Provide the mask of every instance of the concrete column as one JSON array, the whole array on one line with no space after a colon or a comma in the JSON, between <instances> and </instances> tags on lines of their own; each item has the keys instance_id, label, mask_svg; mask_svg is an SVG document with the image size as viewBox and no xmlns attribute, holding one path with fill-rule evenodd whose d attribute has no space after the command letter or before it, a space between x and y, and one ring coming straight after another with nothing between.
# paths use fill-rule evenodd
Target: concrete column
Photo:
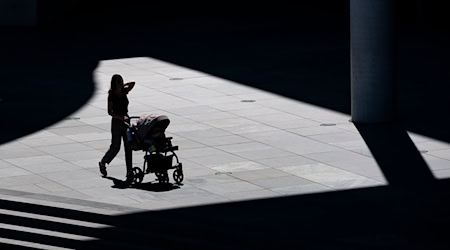
<instances>
[{"instance_id":1,"label":"concrete column","mask_svg":"<svg viewBox=\"0 0 450 250\"><path fill-rule=\"evenodd\" d=\"M0 26L33 26L37 24L37 0L0 0Z\"/></svg>"},{"instance_id":2,"label":"concrete column","mask_svg":"<svg viewBox=\"0 0 450 250\"><path fill-rule=\"evenodd\" d=\"M394 93L395 89L394 74L394 0L350 0L350 29L351 51L351 113L353 122L367 123L386 122L393 121L395 112Z\"/></svg>"}]
</instances>

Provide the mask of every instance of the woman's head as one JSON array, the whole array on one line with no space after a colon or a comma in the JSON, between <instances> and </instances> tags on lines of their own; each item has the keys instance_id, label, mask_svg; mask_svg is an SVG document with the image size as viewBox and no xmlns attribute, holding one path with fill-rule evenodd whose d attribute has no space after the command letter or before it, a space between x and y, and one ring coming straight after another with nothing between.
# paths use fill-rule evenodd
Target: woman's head
<instances>
[{"instance_id":1,"label":"woman's head","mask_svg":"<svg viewBox=\"0 0 450 250\"><path fill-rule=\"evenodd\" d=\"M109 92L117 91L115 90L123 86L123 79L121 75L117 74L114 74L111 79L111 83Z\"/></svg>"}]
</instances>

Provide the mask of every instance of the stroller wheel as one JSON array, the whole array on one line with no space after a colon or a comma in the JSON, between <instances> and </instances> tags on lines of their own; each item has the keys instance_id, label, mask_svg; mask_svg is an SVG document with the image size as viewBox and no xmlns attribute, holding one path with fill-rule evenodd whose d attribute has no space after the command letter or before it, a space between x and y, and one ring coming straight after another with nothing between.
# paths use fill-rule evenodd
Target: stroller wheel
<instances>
[{"instance_id":1,"label":"stroller wheel","mask_svg":"<svg viewBox=\"0 0 450 250\"><path fill-rule=\"evenodd\" d=\"M133 175L133 180L132 184L138 184L142 183L144 177L144 173L142 171L139 167L135 167L132 169Z\"/></svg>"},{"instance_id":2,"label":"stroller wheel","mask_svg":"<svg viewBox=\"0 0 450 250\"><path fill-rule=\"evenodd\" d=\"M165 172L155 172L155 174L157 177L159 182L162 183L167 183L169 182L169 178L167 172L167 171Z\"/></svg>"},{"instance_id":3,"label":"stroller wheel","mask_svg":"<svg viewBox=\"0 0 450 250\"><path fill-rule=\"evenodd\" d=\"M176 169L173 173L173 179L174 179L176 184L181 184L182 180L183 182L184 177L183 173L181 169Z\"/></svg>"}]
</instances>

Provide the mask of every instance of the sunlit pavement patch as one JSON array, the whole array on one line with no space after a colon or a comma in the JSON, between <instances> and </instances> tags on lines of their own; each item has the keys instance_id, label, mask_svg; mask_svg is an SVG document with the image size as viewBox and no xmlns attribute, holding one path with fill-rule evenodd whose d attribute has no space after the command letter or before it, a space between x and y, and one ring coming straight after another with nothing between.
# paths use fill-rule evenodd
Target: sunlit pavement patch
<instances>
[{"instance_id":1,"label":"sunlit pavement patch","mask_svg":"<svg viewBox=\"0 0 450 250\"><path fill-rule=\"evenodd\" d=\"M14 153L9 149L0 148L0 162L8 162L7 169L22 171L36 170L36 166L45 165L45 159L52 158L55 162L46 178L32 173L22 176L0 176L0 186L12 190L32 193L35 201L49 199L54 196L65 197L74 205L90 204L99 197L103 197L103 204L110 204L110 208L100 207L92 208L98 213L128 213L132 210L168 209L190 203L197 205L236 200L323 192L386 185L376 162L366 151L368 147L352 124L348 115L287 98L234 82L152 58L140 57L101 61L94 73L96 86L92 98L81 108L57 124L59 135L51 132L52 127L35 133L36 138L31 141L32 135L13 141L21 147L21 154ZM150 197L138 194L155 194L151 190L139 189L114 189L112 180L101 178L97 164L110 142L110 119L107 113L107 100L112 74L122 74L125 82L136 81L136 87L129 94L129 115L138 115L155 113L167 115L171 121L167 131L180 145L179 154L185 174L184 186ZM413 140L430 165L439 164L433 171L440 178L450 177L450 145L421 136L412 135ZM120 180L125 178L125 165L123 147L111 165L110 177ZM143 154L137 151L133 154L135 166L141 166ZM46 156L32 158L32 165L18 164L37 154ZM144 183L155 182L155 175L145 175ZM181 194L187 202L181 202L176 194ZM58 144L65 153L57 155ZM92 148L87 154L78 149ZM52 150L41 151L52 143ZM54 204L61 204L61 200L54 200ZM172 183L172 172L168 172ZM77 148L72 144L81 144ZM183 148L188 146L196 150ZM65 187L61 191L56 187ZM56 167L61 161L61 168ZM10 191L9 196L15 197Z\"/></svg>"}]
</instances>

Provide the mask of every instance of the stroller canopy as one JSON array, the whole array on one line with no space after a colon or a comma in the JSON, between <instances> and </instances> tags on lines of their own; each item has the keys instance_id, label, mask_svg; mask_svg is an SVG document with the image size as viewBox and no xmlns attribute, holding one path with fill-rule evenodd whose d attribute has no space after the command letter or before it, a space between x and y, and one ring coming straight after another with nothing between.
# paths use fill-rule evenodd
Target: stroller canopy
<instances>
[{"instance_id":1,"label":"stroller canopy","mask_svg":"<svg viewBox=\"0 0 450 250\"><path fill-rule=\"evenodd\" d=\"M140 117L135 126L137 131L137 135L142 142L147 136L150 133L155 129L158 129L160 133L164 133L170 122L170 121L167 116L163 115L152 114L148 115L144 115Z\"/></svg>"}]
</instances>

